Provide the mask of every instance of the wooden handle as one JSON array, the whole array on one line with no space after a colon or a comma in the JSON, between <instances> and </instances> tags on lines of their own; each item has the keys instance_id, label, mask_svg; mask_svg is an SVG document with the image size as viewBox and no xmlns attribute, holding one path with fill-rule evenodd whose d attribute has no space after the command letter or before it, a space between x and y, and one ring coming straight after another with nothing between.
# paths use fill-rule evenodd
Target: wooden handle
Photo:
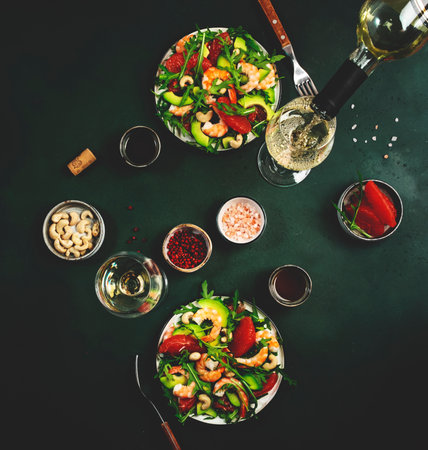
<instances>
[{"instance_id":1,"label":"wooden handle","mask_svg":"<svg viewBox=\"0 0 428 450\"><path fill-rule=\"evenodd\" d=\"M181 448L176 439L168 423L167 422L163 422L162 425L161 425L164 431L167 436L172 447L173 448L177 450L181 450Z\"/></svg>"},{"instance_id":2,"label":"wooden handle","mask_svg":"<svg viewBox=\"0 0 428 450\"><path fill-rule=\"evenodd\" d=\"M276 12L270 0L258 0L258 1L262 8L272 27L280 42L282 47L291 44L289 39L279 18L278 17Z\"/></svg>"}]
</instances>

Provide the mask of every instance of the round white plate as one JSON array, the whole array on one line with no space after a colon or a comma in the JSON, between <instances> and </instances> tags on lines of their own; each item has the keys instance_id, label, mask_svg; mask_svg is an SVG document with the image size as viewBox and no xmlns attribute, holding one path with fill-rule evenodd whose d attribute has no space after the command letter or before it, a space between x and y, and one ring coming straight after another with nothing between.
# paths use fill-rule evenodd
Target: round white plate
<instances>
[{"instance_id":1,"label":"round white plate","mask_svg":"<svg viewBox=\"0 0 428 450\"><path fill-rule=\"evenodd\" d=\"M196 142L192 136L183 134L181 132L179 129L173 129L168 123L164 122L168 129L179 139L184 142L194 145L196 145ZM272 108L275 112L278 107L280 101L281 93L281 85L279 79L275 86L275 102L272 106ZM208 30L213 31L218 31L223 32L228 30L228 28L222 27L214 27L210 28L206 28L199 31L203 32ZM162 59L160 64L162 64L175 52L170 48L165 54ZM155 98L155 102L157 105L157 100L160 94L165 91L160 91L159 87L155 85L154 88ZM256 138L257 136L250 132L244 145L247 144ZM256 41L262 51L267 55L268 53L266 49L257 41ZM222 151L232 150L232 148L230 147L225 149L221 148L218 149L219 152ZM159 68L155 76L159 76L162 70ZM189 34L191 35L196 34L198 31L195 31ZM177 41L171 47L175 48Z\"/></svg>"},{"instance_id":2,"label":"round white plate","mask_svg":"<svg viewBox=\"0 0 428 450\"><path fill-rule=\"evenodd\" d=\"M257 407L255 412L257 414L265 408L277 393L280 384L282 380L281 374L278 374L278 378L274 387L264 396L258 399ZM217 425L228 425L225 420L219 417L214 418L214 419L207 416L191 415L190 418L202 422ZM281 336L277 328L273 322L260 308L256 307L259 316L263 319L267 317L269 319L271 326L271 330L277 338L279 342L283 342ZM158 343L158 348L161 343L166 330L172 325L176 325L179 321L181 316L177 314L173 316L165 325L162 330ZM281 344L277 354L279 366L283 369L285 366L285 357L283 347ZM253 309L253 305L243 300L246 309L252 311ZM156 361L156 368L159 369L159 362L161 358L159 354L157 354ZM190 304L198 305L197 300L189 303ZM221 296L222 300L229 297ZM247 419L240 419L239 422L246 420Z\"/></svg>"}]
</instances>

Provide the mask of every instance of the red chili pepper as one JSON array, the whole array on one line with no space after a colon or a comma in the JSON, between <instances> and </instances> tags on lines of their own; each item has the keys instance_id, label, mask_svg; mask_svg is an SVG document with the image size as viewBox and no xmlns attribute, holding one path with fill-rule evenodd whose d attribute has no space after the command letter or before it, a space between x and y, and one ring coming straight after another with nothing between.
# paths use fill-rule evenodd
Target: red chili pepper
<instances>
[{"instance_id":1,"label":"red chili pepper","mask_svg":"<svg viewBox=\"0 0 428 450\"><path fill-rule=\"evenodd\" d=\"M233 338L229 346L230 350L235 357L240 357L249 350L254 345L256 340L256 336L254 324L252 320L249 316L244 316L240 321L233 334Z\"/></svg>"},{"instance_id":2,"label":"red chili pepper","mask_svg":"<svg viewBox=\"0 0 428 450\"><path fill-rule=\"evenodd\" d=\"M185 413L189 411L194 405L196 401L196 396L189 398L178 398L178 406L179 410L181 413Z\"/></svg>"},{"instance_id":3,"label":"red chili pepper","mask_svg":"<svg viewBox=\"0 0 428 450\"><path fill-rule=\"evenodd\" d=\"M181 351L186 350L192 352L206 353L206 349L200 345L199 341L194 337L190 335L181 335L177 334L165 339L159 347L159 353L168 353L175 356L179 355Z\"/></svg>"},{"instance_id":4,"label":"red chili pepper","mask_svg":"<svg viewBox=\"0 0 428 450\"><path fill-rule=\"evenodd\" d=\"M236 104L237 102L237 95L235 87L231 84L228 89L228 95L231 103Z\"/></svg>"},{"instance_id":5,"label":"red chili pepper","mask_svg":"<svg viewBox=\"0 0 428 450\"><path fill-rule=\"evenodd\" d=\"M273 388L276 383L278 378L278 374L274 371L266 380L263 386L260 390L256 391L253 391L254 396L258 398L267 393Z\"/></svg>"},{"instance_id":6,"label":"red chili pepper","mask_svg":"<svg viewBox=\"0 0 428 450\"><path fill-rule=\"evenodd\" d=\"M252 128L252 126L248 119L244 116L236 115L232 115L228 114L221 110L215 105L213 105L213 109L228 126L239 133L246 134L250 132ZM230 105L230 101L228 97L220 97L217 101L217 103L224 103Z\"/></svg>"}]
</instances>

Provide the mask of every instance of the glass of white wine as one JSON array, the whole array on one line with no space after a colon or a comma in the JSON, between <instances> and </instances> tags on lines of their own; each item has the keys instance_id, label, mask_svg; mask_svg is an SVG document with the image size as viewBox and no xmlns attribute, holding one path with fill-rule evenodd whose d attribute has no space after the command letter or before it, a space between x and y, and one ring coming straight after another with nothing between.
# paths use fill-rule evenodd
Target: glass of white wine
<instances>
[{"instance_id":1,"label":"glass of white wine","mask_svg":"<svg viewBox=\"0 0 428 450\"><path fill-rule=\"evenodd\" d=\"M120 252L109 257L102 265L97 272L95 280L95 288L97 296L103 306L111 313L117 316L125 318L132 318L139 317L149 312L167 295L168 285L167 279L164 273L152 259L135 252Z\"/></svg>"},{"instance_id":2,"label":"glass of white wine","mask_svg":"<svg viewBox=\"0 0 428 450\"><path fill-rule=\"evenodd\" d=\"M304 96L296 98L279 109L270 120L266 129L265 142L260 149L258 155L258 167L261 174L270 184L280 187L289 187L297 184L306 178L312 168L322 163L329 154L333 146L336 127L336 119L326 120L312 110L312 96Z\"/></svg>"}]
</instances>

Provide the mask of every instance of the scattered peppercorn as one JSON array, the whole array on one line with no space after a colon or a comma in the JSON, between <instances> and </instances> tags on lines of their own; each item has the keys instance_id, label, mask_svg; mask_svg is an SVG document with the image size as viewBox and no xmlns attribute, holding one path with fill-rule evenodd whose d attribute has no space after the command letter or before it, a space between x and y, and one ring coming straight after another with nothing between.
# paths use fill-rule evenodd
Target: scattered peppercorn
<instances>
[{"instance_id":1,"label":"scattered peppercorn","mask_svg":"<svg viewBox=\"0 0 428 450\"><path fill-rule=\"evenodd\" d=\"M129 210L133 210L133 206L131 205L130 205L126 208Z\"/></svg>"},{"instance_id":2,"label":"scattered peppercorn","mask_svg":"<svg viewBox=\"0 0 428 450\"><path fill-rule=\"evenodd\" d=\"M185 269L190 269L200 265L207 255L207 246L202 236L198 235L187 229L183 229L175 232L171 237L167 245L167 254L171 262L177 267Z\"/></svg>"},{"instance_id":3,"label":"scattered peppercorn","mask_svg":"<svg viewBox=\"0 0 428 450\"><path fill-rule=\"evenodd\" d=\"M139 230L139 228L138 227L134 227L133 230L134 232L138 232Z\"/></svg>"}]
</instances>

